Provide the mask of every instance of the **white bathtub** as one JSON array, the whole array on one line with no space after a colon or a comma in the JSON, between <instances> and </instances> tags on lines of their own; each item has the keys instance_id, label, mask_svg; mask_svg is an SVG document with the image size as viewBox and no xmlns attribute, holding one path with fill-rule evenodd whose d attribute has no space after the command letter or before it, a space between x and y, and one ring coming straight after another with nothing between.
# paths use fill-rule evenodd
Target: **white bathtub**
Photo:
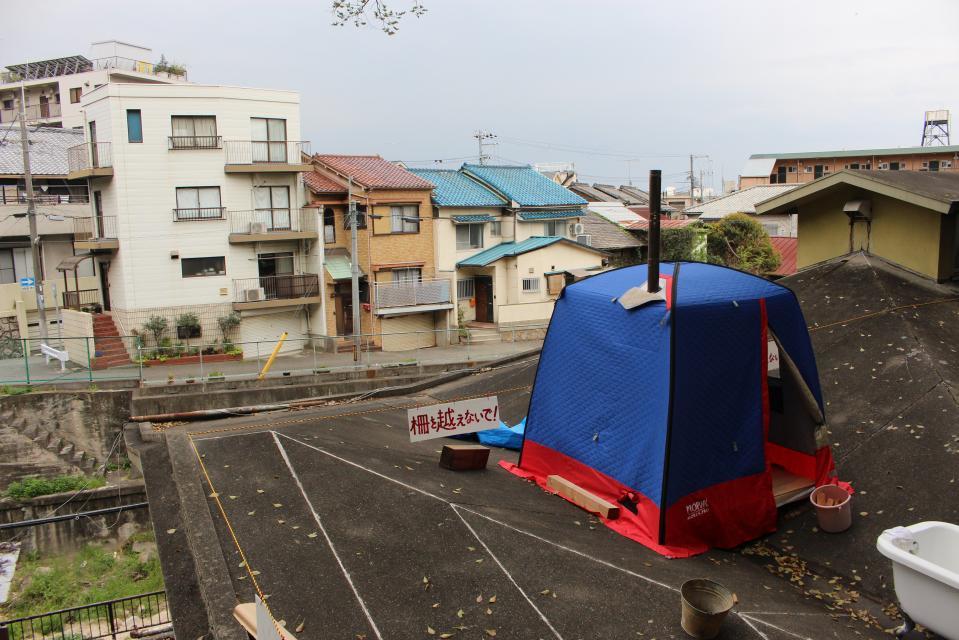
<instances>
[{"instance_id":1,"label":"white bathtub","mask_svg":"<svg viewBox=\"0 0 959 640\"><path fill-rule=\"evenodd\" d=\"M892 560L896 594L902 609L908 617L948 640L959 640L959 526L942 522L923 522L899 529L898 533L888 529L877 539L877 548L883 555ZM901 546L910 546L904 538L915 538L916 544L912 553ZM900 544L893 543L898 537Z\"/></svg>"}]
</instances>

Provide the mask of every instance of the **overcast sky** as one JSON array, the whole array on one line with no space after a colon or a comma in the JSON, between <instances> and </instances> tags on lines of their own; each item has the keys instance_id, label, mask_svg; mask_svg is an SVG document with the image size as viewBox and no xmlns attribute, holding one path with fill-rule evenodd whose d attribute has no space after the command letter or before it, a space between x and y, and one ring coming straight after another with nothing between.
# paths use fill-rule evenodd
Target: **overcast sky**
<instances>
[{"instance_id":1,"label":"overcast sky","mask_svg":"<svg viewBox=\"0 0 959 640\"><path fill-rule=\"evenodd\" d=\"M628 172L642 185L650 168L663 168L666 183L682 182L690 153L705 156L696 166L712 173L714 183L735 177L749 153L918 145L924 109L959 108L959 49L956 45L959 10L958 0L806 0L786 4L762 0L658 2L643 0L423 0L427 15L404 20L399 34L391 37L374 28L332 27L329 0L168 0L138 4L116 0L44 0L42 14L27 0L0 0L5 27L0 33L0 65L87 52L90 42L113 38L147 46L188 67L191 81L292 89L302 93L303 136L320 152L373 153L426 166L441 158L452 168L477 152L473 132L482 127L500 136L494 154L506 162L573 161L583 181L624 183ZM398 9L407 0L391 0Z\"/></svg>"}]
</instances>

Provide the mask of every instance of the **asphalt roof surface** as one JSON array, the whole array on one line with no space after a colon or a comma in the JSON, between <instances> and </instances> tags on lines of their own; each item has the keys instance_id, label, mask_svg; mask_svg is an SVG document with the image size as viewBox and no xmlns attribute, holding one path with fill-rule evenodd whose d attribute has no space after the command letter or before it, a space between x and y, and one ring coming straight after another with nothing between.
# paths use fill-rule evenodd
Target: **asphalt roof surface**
<instances>
[{"instance_id":1,"label":"asphalt roof surface","mask_svg":"<svg viewBox=\"0 0 959 640\"><path fill-rule=\"evenodd\" d=\"M254 589L233 538L234 534L274 613L299 638L429 638L452 632L454 638L501 638L680 638L678 588L686 578L707 577L723 582L738 594L740 604L724 625L723 639L878 638L886 636L837 608L830 611L781 576L789 554L759 545L740 551L715 551L687 560L669 560L611 531L575 506L505 472L495 462L516 459L516 453L494 449L486 472L452 472L436 466L443 439L410 445L406 429L405 407L472 395L498 392L503 418L511 424L526 414L536 359L433 388L427 396L393 398L308 411L259 415L188 426L231 527L210 497L208 515L212 518L237 600L252 601ZM841 536L825 540L830 556L846 546ZM202 481L205 494L213 493L201 477L183 480ZM822 538L810 541L810 546L823 547Z\"/></svg>"}]
</instances>

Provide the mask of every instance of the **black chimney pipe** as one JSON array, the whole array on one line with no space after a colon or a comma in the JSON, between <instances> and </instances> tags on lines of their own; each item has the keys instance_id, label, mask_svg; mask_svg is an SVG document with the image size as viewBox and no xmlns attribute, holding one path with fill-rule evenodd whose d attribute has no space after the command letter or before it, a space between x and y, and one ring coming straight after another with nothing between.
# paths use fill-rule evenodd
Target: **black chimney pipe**
<instances>
[{"instance_id":1,"label":"black chimney pipe","mask_svg":"<svg viewBox=\"0 0 959 640\"><path fill-rule=\"evenodd\" d=\"M649 176L649 208L650 212L648 230L648 274L647 289L649 293L657 293L660 289L659 285L660 240L661 181L661 170L652 169Z\"/></svg>"}]
</instances>

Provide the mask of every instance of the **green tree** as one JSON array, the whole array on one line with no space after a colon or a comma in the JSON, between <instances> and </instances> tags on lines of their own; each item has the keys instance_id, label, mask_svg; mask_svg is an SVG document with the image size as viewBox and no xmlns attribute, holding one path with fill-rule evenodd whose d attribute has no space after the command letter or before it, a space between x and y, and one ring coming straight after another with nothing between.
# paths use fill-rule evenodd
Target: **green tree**
<instances>
[{"instance_id":1,"label":"green tree","mask_svg":"<svg viewBox=\"0 0 959 640\"><path fill-rule=\"evenodd\" d=\"M384 0L332 0L333 20L333 26L343 26L351 22L355 27L361 27L367 25L367 16L371 13L372 19L380 25L380 29L388 35L395 35L398 31L401 20L408 14L418 18L423 16L427 10L419 0L413 0L408 8L401 10L392 9L392 2L388 3Z\"/></svg>"},{"instance_id":2,"label":"green tree","mask_svg":"<svg viewBox=\"0 0 959 640\"><path fill-rule=\"evenodd\" d=\"M707 241L708 257L710 262L727 266L759 275L763 275L773 271L779 266L781 259L778 253L772 247L768 234L759 222L745 214L737 213L725 217L710 227Z\"/></svg>"},{"instance_id":3,"label":"green tree","mask_svg":"<svg viewBox=\"0 0 959 640\"><path fill-rule=\"evenodd\" d=\"M156 315L151 315L147 322L143 326L144 329L153 336L155 345L159 347L164 334L168 327L168 322L166 318Z\"/></svg>"}]
</instances>

